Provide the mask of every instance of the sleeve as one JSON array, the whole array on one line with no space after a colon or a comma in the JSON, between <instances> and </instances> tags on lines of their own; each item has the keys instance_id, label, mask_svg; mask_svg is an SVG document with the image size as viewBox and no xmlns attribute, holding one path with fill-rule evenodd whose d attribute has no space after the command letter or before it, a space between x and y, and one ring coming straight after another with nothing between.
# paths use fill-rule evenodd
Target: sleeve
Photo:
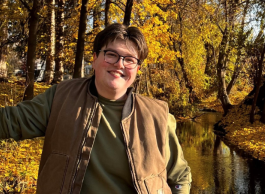
<instances>
[{"instance_id":1,"label":"sleeve","mask_svg":"<svg viewBox=\"0 0 265 194\"><path fill-rule=\"evenodd\" d=\"M186 160L184 158L183 152L176 135L176 121L173 115L169 114L168 119L168 129L167 144L166 149L167 171L167 180L168 184L170 187L173 194L188 194L190 193L191 181L191 172Z\"/></svg>"},{"instance_id":2,"label":"sleeve","mask_svg":"<svg viewBox=\"0 0 265 194\"><path fill-rule=\"evenodd\" d=\"M2 108L0 108L0 139L12 138L17 141L24 139L28 139L36 137L44 136L46 128L49 118L51 110L53 99L56 89L56 84L42 93L35 97L31 100L20 102L17 106L13 106Z\"/></svg>"}]
</instances>

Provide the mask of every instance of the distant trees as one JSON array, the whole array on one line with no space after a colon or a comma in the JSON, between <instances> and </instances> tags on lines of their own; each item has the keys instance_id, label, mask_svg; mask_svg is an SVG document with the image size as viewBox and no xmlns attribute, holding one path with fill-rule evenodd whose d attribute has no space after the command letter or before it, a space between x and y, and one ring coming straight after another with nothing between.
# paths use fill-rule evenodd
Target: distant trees
<instances>
[{"instance_id":1,"label":"distant trees","mask_svg":"<svg viewBox=\"0 0 265 194\"><path fill-rule=\"evenodd\" d=\"M258 75L258 60L261 60L260 55L255 54L257 42L262 42L265 19L264 6L260 1L252 0L230 0L204 1L200 0L166 1L162 2L150 0L140 1L127 0L119 1L102 0L98 1L94 0L71 1L59 0L42 0L38 2L40 9L38 13L38 27L35 35L36 41L36 52L31 52L32 46L32 34L28 32L33 28L29 10L33 10L33 2L26 0L2 0L4 5L1 9L0 16L1 35L6 34L0 38L1 57L2 63L5 63L5 57L8 53L8 49L12 49L22 58L30 57L31 62L27 60L28 73L30 77L36 65L32 61L32 56L46 60L46 83L57 83L63 80L63 74L67 72L75 77L81 77L83 62L92 63L92 46L95 35L102 29L110 23L117 22L139 27L145 36L149 49L149 55L142 67L135 84L138 92L168 101L171 105L171 109L181 111L182 107L186 107L208 96L216 94L226 114L233 103L230 98L234 90L257 85ZM254 27L261 32L254 34L252 21L261 25ZM33 84L35 80L30 78L31 82ZM256 16L251 18L252 14Z\"/></svg>"}]
</instances>

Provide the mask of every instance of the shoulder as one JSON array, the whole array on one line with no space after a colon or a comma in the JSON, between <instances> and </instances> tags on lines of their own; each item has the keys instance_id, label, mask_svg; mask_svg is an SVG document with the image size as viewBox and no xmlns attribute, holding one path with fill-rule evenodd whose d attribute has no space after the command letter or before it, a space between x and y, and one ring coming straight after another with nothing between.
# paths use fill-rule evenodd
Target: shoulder
<instances>
[{"instance_id":1,"label":"shoulder","mask_svg":"<svg viewBox=\"0 0 265 194\"><path fill-rule=\"evenodd\" d=\"M160 111L161 114L162 112L162 111L167 114L169 110L168 111L168 106L167 102L161 100L155 99L145 96L139 95L141 94L134 94L136 93L132 94L135 96L135 103L136 107L138 105L139 107L147 109L150 112L154 112Z\"/></svg>"},{"instance_id":2,"label":"shoulder","mask_svg":"<svg viewBox=\"0 0 265 194\"><path fill-rule=\"evenodd\" d=\"M167 102L160 100L152 98L138 94L134 93L135 97L135 99L143 101L147 103L154 104L158 104L162 106L168 106Z\"/></svg>"},{"instance_id":3,"label":"shoulder","mask_svg":"<svg viewBox=\"0 0 265 194\"><path fill-rule=\"evenodd\" d=\"M177 125L176 120L175 118L172 114L168 113L168 118L167 122L168 130L170 136L175 136L176 130L175 132Z\"/></svg>"},{"instance_id":4,"label":"shoulder","mask_svg":"<svg viewBox=\"0 0 265 194\"><path fill-rule=\"evenodd\" d=\"M67 97L77 98L77 96L83 96L83 97L87 95L90 81L90 79L86 78L78 78L76 79L68 80L60 82L57 86L55 95L55 99L63 99Z\"/></svg>"},{"instance_id":5,"label":"shoulder","mask_svg":"<svg viewBox=\"0 0 265 194\"><path fill-rule=\"evenodd\" d=\"M68 85L73 85L82 83L87 82L91 79L89 78L78 78L74 79L63 81L58 84L58 86L62 86L66 85L70 86Z\"/></svg>"},{"instance_id":6,"label":"shoulder","mask_svg":"<svg viewBox=\"0 0 265 194\"><path fill-rule=\"evenodd\" d=\"M77 79L73 79L60 82L57 87L57 91L63 92L61 91L64 91L69 92L70 90L79 91L81 89L85 89L83 88L87 89L88 83L89 83L91 79L89 78L75 78Z\"/></svg>"}]
</instances>

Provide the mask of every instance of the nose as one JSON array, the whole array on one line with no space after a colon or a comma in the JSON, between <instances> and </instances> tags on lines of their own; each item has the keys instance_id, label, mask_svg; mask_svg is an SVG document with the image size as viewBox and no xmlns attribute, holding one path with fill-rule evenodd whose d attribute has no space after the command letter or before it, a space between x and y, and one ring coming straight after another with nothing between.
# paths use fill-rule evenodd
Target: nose
<instances>
[{"instance_id":1,"label":"nose","mask_svg":"<svg viewBox=\"0 0 265 194\"><path fill-rule=\"evenodd\" d=\"M124 57L120 56L119 60L114 64L116 66L120 68L124 68Z\"/></svg>"}]
</instances>

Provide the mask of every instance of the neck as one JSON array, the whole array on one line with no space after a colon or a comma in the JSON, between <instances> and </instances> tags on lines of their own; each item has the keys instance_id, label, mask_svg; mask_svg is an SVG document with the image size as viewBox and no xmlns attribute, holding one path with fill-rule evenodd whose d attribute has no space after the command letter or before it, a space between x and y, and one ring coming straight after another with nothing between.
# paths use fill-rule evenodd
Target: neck
<instances>
[{"instance_id":1,"label":"neck","mask_svg":"<svg viewBox=\"0 0 265 194\"><path fill-rule=\"evenodd\" d=\"M124 93L119 93L112 90L113 91L102 91L97 89L98 94L103 97L110 100L126 100L127 98L126 90Z\"/></svg>"}]
</instances>

